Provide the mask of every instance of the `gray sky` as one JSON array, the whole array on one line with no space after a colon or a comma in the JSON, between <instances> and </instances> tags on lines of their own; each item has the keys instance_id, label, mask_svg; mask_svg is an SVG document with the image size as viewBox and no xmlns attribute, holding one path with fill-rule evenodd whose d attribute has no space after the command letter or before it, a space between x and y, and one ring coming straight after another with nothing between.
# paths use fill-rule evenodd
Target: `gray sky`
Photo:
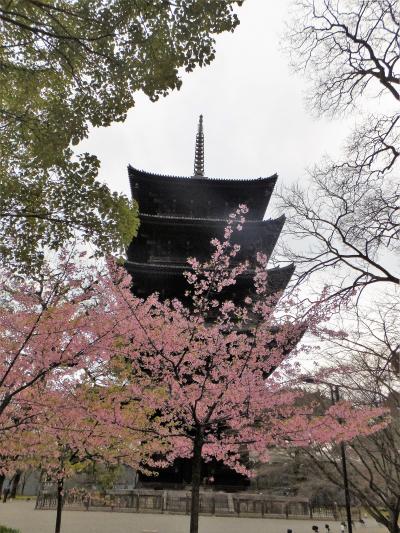
<instances>
[{"instance_id":1,"label":"gray sky","mask_svg":"<svg viewBox=\"0 0 400 533\"><path fill-rule=\"evenodd\" d=\"M290 0L246 0L244 6L238 10L241 24L233 34L223 34L217 38L216 60L209 66L184 76L182 89L155 103L140 94L125 123L92 131L88 139L78 147L78 151L88 151L97 155L102 163L100 176L112 189L129 194L128 178L126 168L128 164L153 172L177 175L192 175L195 134L199 114L203 112L205 125L205 171L207 176L229 178L266 176L278 172L281 185L305 178L305 168L318 161L323 154L337 152L351 121L329 121L313 119L304 108L305 80L290 72L287 58L281 50L284 25L290 9Z\"/></svg>"},{"instance_id":2,"label":"gray sky","mask_svg":"<svg viewBox=\"0 0 400 533\"><path fill-rule=\"evenodd\" d=\"M253 178L278 173L280 185L306 180L306 168L318 162L324 154L336 155L355 120L354 116L338 120L313 119L305 108L304 99L306 80L290 72L288 57L282 52L285 23L289 15L291 0L247 0L238 11L241 24L233 34L224 34L217 37L216 60L209 66L184 76L182 89L153 104L143 95L138 95L135 108L130 112L125 123L106 128L93 130L88 139L77 148L97 155L102 163L100 177L114 190L130 194L126 168L128 164L152 172L188 176L192 175L193 167L195 136L199 113L204 114L205 140L205 174L211 177L240 178ZM266 216L277 216L270 207Z\"/></svg>"}]
</instances>

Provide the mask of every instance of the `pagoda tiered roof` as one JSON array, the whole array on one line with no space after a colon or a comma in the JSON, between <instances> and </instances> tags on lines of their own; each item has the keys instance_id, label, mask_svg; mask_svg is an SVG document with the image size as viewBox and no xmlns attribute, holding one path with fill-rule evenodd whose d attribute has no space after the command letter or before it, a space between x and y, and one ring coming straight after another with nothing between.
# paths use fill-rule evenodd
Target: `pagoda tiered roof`
<instances>
[{"instance_id":1,"label":"pagoda tiered roof","mask_svg":"<svg viewBox=\"0 0 400 533\"><path fill-rule=\"evenodd\" d=\"M220 219L206 219L170 216L140 215L140 229L136 238L128 249L128 260L138 261L159 262L167 261L184 265L188 256L195 257L200 260L205 260L210 254L212 250L210 242L213 238L223 240L224 229L226 225L226 220ZM254 259L257 251L263 252L270 258L286 219L282 216L276 219L246 221L241 231L236 231L233 240L242 247L238 259L242 260L247 258Z\"/></svg>"},{"instance_id":2,"label":"pagoda tiered roof","mask_svg":"<svg viewBox=\"0 0 400 533\"><path fill-rule=\"evenodd\" d=\"M207 178L199 176L188 177L156 174L137 169L128 165L128 171L132 196L138 203L140 212L148 214L175 214L190 215L197 219L202 217L211 218L225 217L241 203L246 204L249 209L249 219L263 219L277 180L276 174L270 176L253 179L241 179Z\"/></svg>"},{"instance_id":3,"label":"pagoda tiered roof","mask_svg":"<svg viewBox=\"0 0 400 533\"><path fill-rule=\"evenodd\" d=\"M170 263L165 263L153 264L145 262L126 261L126 263L126 267L132 276L133 286L137 294L141 296L141 289L143 285L143 279L153 287L153 292L159 292L163 297L170 298L177 297L176 293L183 294L189 288L183 273L191 271L190 265L174 265ZM294 265L291 264L284 267L275 267L267 270L267 279L268 293L273 294L284 291L288 284L294 271ZM250 270L238 277L235 289L237 292L246 294L254 275L254 270Z\"/></svg>"},{"instance_id":4,"label":"pagoda tiered roof","mask_svg":"<svg viewBox=\"0 0 400 533\"><path fill-rule=\"evenodd\" d=\"M256 252L263 252L267 257L271 256L285 222L284 215L275 219L263 220L277 180L277 174L259 178L243 179L210 178L205 175L203 117L200 117L196 138L193 176L180 176L154 173L128 166L128 172L132 197L138 203L140 224L138 234L127 250L128 259L126 266L132 274L135 291L144 295L157 291L164 296L182 298L188 286L182 272L188 270L187 257L195 257L201 261L207 260L213 249L210 242L213 238L224 240L224 231L229 215L237 210L240 204L246 205L248 209L243 229L233 234L232 241L240 245L240 251L234 261L247 261L250 269L255 267ZM283 291L295 269L291 265L284 268L275 268L268 270L268 285L271 291ZM251 270L240 279L236 288L243 295L253 287Z\"/></svg>"},{"instance_id":5,"label":"pagoda tiered roof","mask_svg":"<svg viewBox=\"0 0 400 533\"><path fill-rule=\"evenodd\" d=\"M215 227L217 228L226 226L227 222L227 218L212 218L192 217L188 217L172 215L156 215L144 213L140 213L140 219L141 223L179 225L186 226L200 226L204 227L204 225ZM275 226L281 227L284 223L286 219L285 215L282 215L276 219L258 220L250 220L246 219L245 225L247 226L256 227L260 229Z\"/></svg>"},{"instance_id":6,"label":"pagoda tiered roof","mask_svg":"<svg viewBox=\"0 0 400 533\"><path fill-rule=\"evenodd\" d=\"M206 184L214 184L214 186L223 185L228 186L234 184L240 186L238 187L248 184L257 184L260 186L264 183L271 182L275 183L278 177L276 173L268 177L248 178L222 178L198 176L181 176L170 174L160 174L138 169L128 164L128 174L132 184L132 179L134 183L138 179L155 182L168 180L170 182L178 182L181 184L180 180L183 180L187 183L192 182L199 183L203 186Z\"/></svg>"}]
</instances>

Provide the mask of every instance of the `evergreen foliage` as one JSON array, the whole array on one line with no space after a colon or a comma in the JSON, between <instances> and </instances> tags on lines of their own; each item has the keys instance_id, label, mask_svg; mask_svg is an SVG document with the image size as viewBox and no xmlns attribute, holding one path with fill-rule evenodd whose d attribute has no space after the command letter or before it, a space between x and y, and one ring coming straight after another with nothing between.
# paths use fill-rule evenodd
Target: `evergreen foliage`
<instances>
[{"instance_id":1,"label":"evergreen foliage","mask_svg":"<svg viewBox=\"0 0 400 533\"><path fill-rule=\"evenodd\" d=\"M181 85L179 72L183 67L188 71L210 63L214 57L214 35L226 31L233 31L239 21L233 9L242 0L219 0L201 3L197 0L155 1L108 0L103 2L92 0L27 0L22 2L0 2L0 148L2 156L0 164L0 259L32 267L40 263L36 251L46 245L58 250L62 243L79 233L101 250L109 252L124 249L135 233L136 208L126 197L111 192L109 188L95 181L100 163L95 156L85 153L74 159L71 147L87 137L90 127L103 127L125 119L128 110L134 106L134 93L141 90L154 101Z\"/></svg>"}]
</instances>

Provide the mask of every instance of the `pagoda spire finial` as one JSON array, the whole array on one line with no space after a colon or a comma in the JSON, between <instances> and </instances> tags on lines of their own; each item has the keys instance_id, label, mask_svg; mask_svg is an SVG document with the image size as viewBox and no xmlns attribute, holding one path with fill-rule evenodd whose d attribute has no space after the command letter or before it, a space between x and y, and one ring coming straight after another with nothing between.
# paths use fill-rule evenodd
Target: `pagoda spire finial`
<instances>
[{"instance_id":1,"label":"pagoda spire finial","mask_svg":"<svg viewBox=\"0 0 400 533\"><path fill-rule=\"evenodd\" d=\"M194 169L194 177L204 177L204 144L203 121L203 115L200 115L199 119L198 128L196 136L195 150Z\"/></svg>"}]
</instances>

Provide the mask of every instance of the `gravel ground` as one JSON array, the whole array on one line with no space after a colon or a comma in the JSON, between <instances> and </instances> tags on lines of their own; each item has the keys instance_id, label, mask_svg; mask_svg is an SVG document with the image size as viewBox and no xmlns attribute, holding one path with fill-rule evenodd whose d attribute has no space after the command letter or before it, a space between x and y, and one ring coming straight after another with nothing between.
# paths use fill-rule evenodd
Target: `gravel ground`
<instances>
[{"instance_id":1,"label":"gravel ground","mask_svg":"<svg viewBox=\"0 0 400 533\"><path fill-rule=\"evenodd\" d=\"M157 515L128 513L64 511L62 519L62 533L188 533L189 527L189 520L187 516L171 515ZM318 525L321 533L325 533L324 521L263 519L244 518L200 517L200 533L286 533L290 527L294 533L312 533L312 525ZM21 533L54 533L55 511L34 511L34 501L12 501L5 504L0 503L0 524L19 529ZM355 533L387 533L386 529L376 526L372 521L368 521L367 526L355 526ZM340 529L338 522L330 522L331 533L339 533Z\"/></svg>"}]
</instances>

